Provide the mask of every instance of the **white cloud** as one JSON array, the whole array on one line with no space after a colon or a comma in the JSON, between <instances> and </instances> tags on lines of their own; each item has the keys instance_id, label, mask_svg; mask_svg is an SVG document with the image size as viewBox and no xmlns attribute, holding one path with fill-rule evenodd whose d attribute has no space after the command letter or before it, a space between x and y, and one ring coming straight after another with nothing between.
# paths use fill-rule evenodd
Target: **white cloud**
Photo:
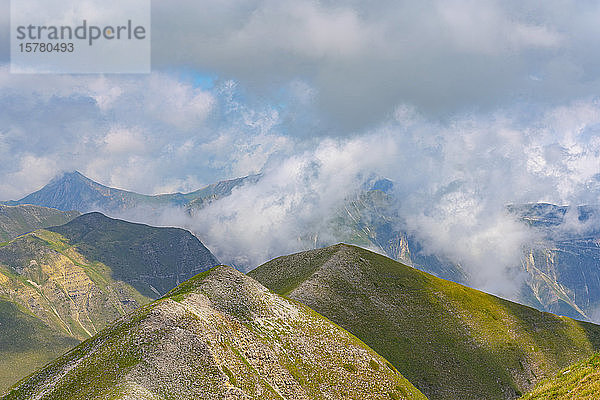
<instances>
[{"instance_id":1,"label":"white cloud","mask_svg":"<svg viewBox=\"0 0 600 400\"><path fill-rule=\"evenodd\" d=\"M258 185L239 188L233 197L213 204L192 223L170 211L167 220L193 224L222 259L253 265L304 246L298 237L310 230L326 237L330 232L325 220L364 179L374 174L394 179L401 200L398 207L407 227L434 251L438 251L459 262L476 277L478 286L498 291L514 289L511 269L527 234L504 213L506 203L537 201L574 204L598 202L600 105L592 99L600 91L599 55L589 49L600 46L600 6L590 2L562 1L464 1L380 2L284 0L203 1L179 0L153 3L153 59L156 72L147 76L10 75L5 65L0 70L0 197L17 198L36 189L61 170L78 169L101 182L144 193L191 190L220 179L262 171L265 175ZM196 85L197 71L216 77L209 89ZM0 19L0 36L7 36L7 21ZM7 50L0 39L0 51L7 60Z\"/></svg>"}]
</instances>

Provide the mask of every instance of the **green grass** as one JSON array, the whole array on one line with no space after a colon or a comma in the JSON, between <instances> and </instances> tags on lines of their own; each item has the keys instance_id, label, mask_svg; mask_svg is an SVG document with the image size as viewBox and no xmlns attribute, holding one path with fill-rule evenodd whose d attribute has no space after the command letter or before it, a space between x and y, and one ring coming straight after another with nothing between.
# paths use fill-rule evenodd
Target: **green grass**
<instances>
[{"instance_id":1,"label":"green grass","mask_svg":"<svg viewBox=\"0 0 600 400\"><path fill-rule=\"evenodd\" d=\"M545 380L538 384L534 390L522 397L523 400L568 400L572 399L585 400L597 400L600 393L600 354L595 354L591 358L566 368L553 377Z\"/></svg>"},{"instance_id":2,"label":"green grass","mask_svg":"<svg viewBox=\"0 0 600 400\"><path fill-rule=\"evenodd\" d=\"M425 394L435 399L504 399L507 393L516 398L542 377L550 375L600 349L600 327L541 312L419 271L377 254L353 246L339 245L275 259L248 273L271 289L303 303L349 331L391 362L397 370Z\"/></svg>"},{"instance_id":3,"label":"green grass","mask_svg":"<svg viewBox=\"0 0 600 400\"><path fill-rule=\"evenodd\" d=\"M28 312L13 303L0 298L0 394L18 380L31 373L44 364L49 362L77 344L77 340L52 330Z\"/></svg>"},{"instance_id":4,"label":"green grass","mask_svg":"<svg viewBox=\"0 0 600 400\"><path fill-rule=\"evenodd\" d=\"M109 218L97 213L83 215L67 224L49 229L67 238L69 244L75 247L86 258L110 266L112 279L127 282L143 295L154 299L174 288L181 282L192 277L191 272L199 267L207 269L217 265L217 261L195 236L187 231L177 228L159 228ZM155 293L150 286L156 289L161 295Z\"/></svg>"}]
</instances>

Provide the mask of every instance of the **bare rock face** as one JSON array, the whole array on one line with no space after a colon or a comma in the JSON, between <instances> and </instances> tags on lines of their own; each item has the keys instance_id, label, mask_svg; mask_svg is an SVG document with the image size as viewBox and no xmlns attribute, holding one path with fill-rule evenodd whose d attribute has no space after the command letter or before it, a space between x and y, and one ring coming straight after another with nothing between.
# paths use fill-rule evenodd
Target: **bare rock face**
<instances>
[{"instance_id":1,"label":"bare rock face","mask_svg":"<svg viewBox=\"0 0 600 400\"><path fill-rule=\"evenodd\" d=\"M308 308L271 292L254 280L229 267L221 266L190 279L164 297L126 316L15 387L4 399L52 398L57 399L290 399L422 399L426 398L380 356L349 333Z\"/></svg>"}]
</instances>

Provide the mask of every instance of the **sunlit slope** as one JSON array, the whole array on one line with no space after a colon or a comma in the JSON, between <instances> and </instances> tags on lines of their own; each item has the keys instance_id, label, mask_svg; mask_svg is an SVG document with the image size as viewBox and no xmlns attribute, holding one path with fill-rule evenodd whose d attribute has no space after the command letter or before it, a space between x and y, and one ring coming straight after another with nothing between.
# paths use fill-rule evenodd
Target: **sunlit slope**
<instances>
[{"instance_id":1,"label":"sunlit slope","mask_svg":"<svg viewBox=\"0 0 600 400\"><path fill-rule=\"evenodd\" d=\"M351 332L386 358L408 379L431 399L501 399L518 397L541 379L576 361L589 356L600 347L600 327L545 313L451 282L440 279L361 248L341 244L334 246L277 258L248 273L274 291L305 304Z\"/></svg>"},{"instance_id":2,"label":"sunlit slope","mask_svg":"<svg viewBox=\"0 0 600 400\"><path fill-rule=\"evenodd\" d=\"M380 356L353 336L305 306L283 298L269 291L254 280L229 267L220 266L190 279L163 298L128 315L16 386L4 399L144 399L400 399L425 399L417 390Z\"/></svg>"},{"instance_id":3,"label":"sunlit slope","mask_svg":"<svg viewBox=\"0 0 600 400\"><path fill-rule=\"evenodd\" d=\"M595 400L599 398L600 394L600 355L596 354L591 358L566 368L553 377L545 380L538 384L534 390L524 396L522 400L570 400L574 399L583 400Z\"/></svg>"}]
</instances>

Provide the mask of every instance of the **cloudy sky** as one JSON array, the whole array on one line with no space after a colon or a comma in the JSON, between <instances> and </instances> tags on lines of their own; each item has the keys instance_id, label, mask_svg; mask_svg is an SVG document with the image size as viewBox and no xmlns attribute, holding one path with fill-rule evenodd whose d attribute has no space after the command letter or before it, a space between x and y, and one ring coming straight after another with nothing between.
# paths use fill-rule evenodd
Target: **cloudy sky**
<instances>
[{"instance_id":1,"label":"cloudy sky","mask_svg":"<svg viewBox=\"0 0 600 400\"><path fill-rule=\"evenodd\" d=\"M231 243L221 254L246 253L253 263L295 248L293 239L308 226L312 226L341 204L369 176L385 176L395 181L403 200L399 207L410 229L418 231L431 249L446 253L482 275L481 287L502 279L505 265L518 262L518 251L527 234L503 213L507 203L543 201L565 204L599 203L600 175L600 3L593 1L431 0L409 1L200 0L152 1L152 74L143 75L17 75L9 73L9 1L0 0L0 199L15 199L37 189L61 171L77 170L102 183L144 193L189 191L217 180L265 172L261 186L244 189L243 201L213 207L202 219L208 240L215 246ZM226 214L231 217L216 230L214 222ZM481 269L491 259L499 259L499 265Z\"/></svg>"}]
</instances>

